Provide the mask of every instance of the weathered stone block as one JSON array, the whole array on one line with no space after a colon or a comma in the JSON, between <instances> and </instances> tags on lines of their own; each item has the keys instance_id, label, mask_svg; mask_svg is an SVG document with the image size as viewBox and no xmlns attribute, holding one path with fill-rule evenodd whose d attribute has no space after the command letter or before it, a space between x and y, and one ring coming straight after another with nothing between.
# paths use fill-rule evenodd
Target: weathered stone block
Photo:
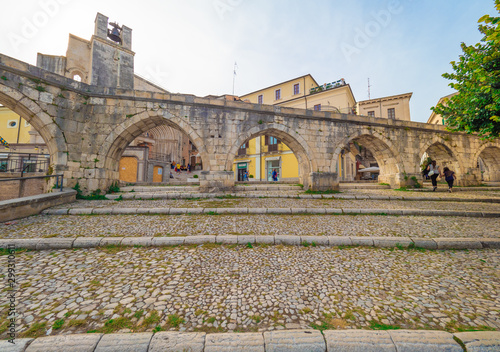
<instances>
[{"instance_id":1,"label":"weathered stone block","mask_svg":"<svg viewBox=\"0 0 500 352\"><path fill-rule=\"evenodd\" d=\"M310 244L314 243L315 244L317 245L328 246L330 245L328 236L300 236L302 244L306 242Z\"/></svg>"},{"instance_id":2,"label":"weathered stone block","mask_svg":"<svg viewBox=\"0 0 500 352\"><path fill-rule=\"evenodd\" d=\"M43 238L37 243L36 248L38 250L59 249L68 249L72 248L73 243L75 239L76 238Z\"/></svg>"},{"instance_id":3,"label":"weathered stone block","mask_svg":"<svg viewBox=\"0 0 500 352\"><path fill-rule=\"evenodd\" d=\"M76 352L94 352L97 345L103 334L71 334L67 335L61 335L38 338L30 344L26 350L26 352L69 352L67 351Z\"/></svg>"},{"instance_id":4,"label":"weathered stone block","mask_svg":"<svg viewBox=\"0 0 500 352\"><path fill-rule=\"evenodd\" d=\"M262 333L221 333L219 334L208 334L206 337L204 352L239 352L237 351L246 352L265 352L264 343L264 338Z\"/></svg>"},{"instance_id":5,"label":"weathered stone block","mask_svg":"<svg viewBox=\"0 0 500 352\"><path fill-rule=\"evenodd\" d=\"M216 237L215 235L202 235L200 236L188 236L184 238L184 244L200 244L211 243L215 243Z\"/></svg>"},{"instance_id":6,"label":"weathered stone block","mask_svg":"<svg viewBox=\"0 0 500 352\"><path fill-rule=\"evenodd\" d=\"M99 246L101 241L101 237L78 237L74 240L73 244L73 248L94 248Z\"/></svg>"},{"instance_id":7,"label":"weathered stone block","mask_svg":"<svg viewBox=\"0 0 500 352\"><path fill-rule=\"evenodd\" d=\"M370 237L354 236L350 236L351 242L352 240L352 245L357 246L374 246L373 239Z\"/></svg>"},{"instance_id":8,"label":"weathered stone block","mask_svg":"<svg viewBox=\"0 0 500 352\"><path fill-rule=\"evenodd\" d=\"M185 238L186 237L174 236L172 237L153 237L151 244L153 246L171 246L180 245L184 244Z\"/></svg>"},{"instance_id":9,"label":"weathered stone block","mask_svg":"<svg viewBox=\"0 0 500 352\"><path fill-rule=\"evenodd\" d=\"M408 238L402 237L372 237L374 243L374 247L389 248L395 247L398 246L407 247L414 242Z\"/></svg>"},{"instance_id":10,"label":"weathered stone block","mask_svg":"<svg viewBox=\"0 0 500 352\"><path fill-rule=\"evenodd\" d=\"M395 346L391 339L390 334L386 331L353 330L325 330L323 332L326 342L328 352L342 352L346 351L351 352L396 352Z\"/></svg>"},{"instance_id":11,"label":"weathered stone block","mask_svg":"<svg viewBox=\"0 0 500 352\"><path fill-rule=\"evenodd\" d=\"M29 338L16 338L14 344L9 342L6 340L1 340L0 343L0 351L5 352L24 352L27 345L32 341L35 339Z\"/></svg>"},{"instance_id":12,"label":"weathered stone block","mask_svg":"<svg viewBox=\"0 0 500 352\"><path fill-rule=\"evenodd\" d=\"M462 348L453 338L452 334L442 331L408 330L390 330L388 331L396 347L397 351L414 352L431 352L438 351L459 352L463 352Z\"/></svg>"},{"instance_id":13,"label":"weathered stone block","mask_svg":"<svg viewBox=\"0 0 500 352\"><path fill-rule=\"evenodd\" d=\"M220 235L216 236L216 241L217 243L228 244L237 244L238 242L238 237L240 236L234 235Z\"/></svg>"},{"instance_id":14,"label":"weathered stone block","mask_svg":"<svg viewBox=\"0 0 500 352\"><path fill-rule=\"evenodd\" d=\"M275 244L292 245L300 245L301 241L301 237L300 236L290 235L275 235Z\"/></svg>"},{"instance_id":15,"label":"weathered stone block","mask_svg":"<svg viewBox=\"0 0 500 352\"><path fill-rule=\"evenodd\" d=\"M330 246L349 246L353 245L353 243L350 237L340 236L328 236Z\"/></svg>"},{"instance_id":16,"label":"weathered stone block","mask_svg":"<svg viewBox=\"0 0 500 352\"><path fill-rule=\"evenodd\" d=\"M478 240L465 238L437 238L433 240L437 243L437 249L483 249L482 245L479 239Z\"/></svg>"},{"instance_id":17,"label":"weathered stone block","mask_svg":"<svg viewBox=\"0 0 500 352\"><path fill-rule=\"evenodd\" d=\"M275 244L275 236L271 235L258 235L256 236L255 237L256 243L261 244L259 243L266 244Z\"/></svg>"},{"instance_id":18,"label":"weathered stone block","mask_svg":"<svg viewBox=\"0 0 500 352\"><path fill-rule=\"evenodd\" d=\"M148 352L148 348L151 340L153 336L153 333L119 333L115 334L108 334L103 336L99 342L94 352L118 352L116 351L125 352Z\"/></svg>"},{"instance_id":19,"label":"weathered stone block","mask_svg":"<svg viewBox=\"0 0 500 352\"><path fill-rule=\"evenodd\" d=\"M301 352L305 351L312 352L326 352L326 346L325 341L321 333L317 330L287 330L285 331L273 331L264 333L265 347L266 352Z\"/></svg>"},{"instance_id":20,"label":"weathered stone block","mask_svg":"<svg viewBox=\"0 0 500 352\"><path fill-rule=\"evenodd\" d=\"M153 237L126 237L122 240L121 245L130 246L151 246Z\"/></svg>"},{"instance_id":21,"label":"weathered stone block","mask_svg":"<svg viewBox=\"0 0 500 352\"><path fill-rule=\"evenodd\" d=\"M191 333L179 332L160 332L155 334L151 340L148 352L178 352L182 351L197 352L203 352L205 347L205 341L206 333L200 332Z\"/></svg>"},{"instance_id":22,"label":"weathered stone block","mask_svg":"<svg viewBox=\"0 0 500 352\"><path fill-rule=\"evenodd\" d=\"M467 352L491 352L500 351L500 331L477 331L473 332L466 332L454 333L453 335L461 341L465 345Z\"/></svg>"},{"instance_id":23,"label":"weathered stone block","mask_svg":"<svg viewBox=\"0 0 500 352\"><path fill-rule=\"evenodd\" d=\"M125 237L105 237L103 238L102 238L99 244L100 247L105 246L112 245L119 246L124 238Z\"/></svg>"}]
</instances>

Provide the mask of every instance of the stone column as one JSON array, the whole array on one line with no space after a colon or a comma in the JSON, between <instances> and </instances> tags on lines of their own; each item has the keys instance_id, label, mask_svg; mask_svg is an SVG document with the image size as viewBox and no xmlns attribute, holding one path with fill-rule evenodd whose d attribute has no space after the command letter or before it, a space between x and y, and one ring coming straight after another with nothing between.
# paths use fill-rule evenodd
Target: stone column
<instances>
[{"instance_id":1,"label":"stone column","mask_svg":"<svg viewBox=\"0 0 500 352\"><path fill-rule=\"evenodd\" d=\"M339 188L338 174L329 172L313 172L309 174L309 188L313 191L321 191L334 190L338 190Z\"/></svg>"},{"instance_id":2,"label":"stone column","mask_svg":"<svg viewBox=\"0 0 500 352\"><path fill-rule=\"evenodd\" d=\"M200 175L200 191L202 192L211 193L225 191L229 191L233 190L235 184L233 171L202 171Z\"/></svg>"}]
</instances>

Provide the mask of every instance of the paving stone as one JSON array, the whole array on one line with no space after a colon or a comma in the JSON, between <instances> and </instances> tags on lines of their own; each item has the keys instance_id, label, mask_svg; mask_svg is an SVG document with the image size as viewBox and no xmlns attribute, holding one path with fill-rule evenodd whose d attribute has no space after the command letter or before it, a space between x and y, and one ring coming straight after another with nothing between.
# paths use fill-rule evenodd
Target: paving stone
<instances>
[{"instance_id":1,"label":"paving stone","mask_svg":"<svg viewBox=\"0 0 500 352\"><path fill-rule=\"evenodd\" d=\"M275 236L271 235L261 235L255 237L256 241L256 243L261 244L275 244Z\"/></svg>"},{"instance_id":2,"label":"paving stone","mask_svg":"<svg viewBox=\"0 0 500 352\"><path fill-rule=\"evenodd\" d=\"M326 352L326 345L322 334L317 330L288 330L284 331L276 331L264 332L265 348L266 352L301 352L305 351L312 352Z\"/></svg>"},{"instance_id":3,"label":"paving stone","mask_svg":"<svg viewBox=\"0 0 500 352\"><path fill-rule=\"evenodd\" d=\"M313 242L317 245L325 246L329 246L330 245L328 236L301 236L301 243L308 242L306 243L312 244Z\"/></svg>"},{"instance_id":4,"label":"paving stone","mask_svg":"<svg viewBox=\"0 0 500 352\"><path fill-rule=\"evenodd\" d=\"M113 207L113 214L136 214L138 210L137 208L123 208Z\"/></svg>"},{"instance_id":5,"label":"paving stone","mask_svg":"<svg viewBox=\"0 0 500 352\"><path fill-rule=\"evenodd\" d=\"M6 340L0 340L0 351L5 352L24 352L27 345L35 339L29 338L16 338L14 342L16 343L11 343Z\"/></svg>"},{"instance_id":6,"label":"paving stone","mask_svg":"<svg viewBox=\"0 0 500 352\"><path fill-rule=\"evenodd\" d=\"M291 208L292 214L303 214L307 213L307 209L305 208Z\"/></svg>"},{"instance_id":7,"label":"paving stone","mask_svg":"<svg viewBox=\"0 0 500 352\"><path fill-rule=\"evenodd\" d=\"M325 208L325 213L328 214L342 214L342 209L338 208Z\"/></svg>"},{"instance_id":8,"label":"paving stone","mask_svg":"<svg viewBox=\"0 0 500 352\"><path fill-rule=\"evenodd\" d=\"M155 334L151 340L148 352L179 352L183 351L196 352L204 352L206 333L200 332L191 333L175 332L160 332Z\"/></svg>"},{"instance_id":9,"label":"paving stone","mask_svg":"<svg viewBox=\"0 0 500 352\"><path fill-rule=\"evenodd\" d=\"M438 247L437 243L432 239L418 238L411 238L411 239L414 243L416 248L433 249L437 249Z\"/></svg>"},{"instance_id":10,"label":"paving stone","mask_svg":"<svg viewBox=\"0 0 500 352\"><path fill-rule=\"evenodd\" d=\"M256 239L256 236L250 235L238 235L237 238L238 244L244 244L242 245L249 243L255 243Z\"/></svg>"},{"instance_id":11,"label":"paving stone","mask_svg":"<svg viewBox=\"0 0 500 352\"><path fill-rule=\"evenodd\" d=\"M70 334L68 335L61 335L38 338L30 344L26 350L26 352L94 352L97 345L103 334Z\"/></svg>"},{"instance_id":12,"label":"paving stone","mask_svg":"<svg viewBox=\"0 0 500 352\"><path fill-rule=\"evenodd\" d=\"M211 243L215 243L216 237L217 236L207 235L203 235L199 236L188 236L184 238L184 244L200 244Z\"/></svg>"},{"instance_id":13,"label":"paving stone","mask_svg":"<svg viewBox=\"0 0 500 352\"><path fill-rule=\"evenodd\" d=\"M388 248L392 248L398 246L408 247L408 246L414 242L411 239L402 237L395 238L387 237L372 237L374 245L374 247Z\"/></svg>"},{"instance_id":14,"label":"paving stone","mask_svg":"<svg viewBox=\"0 0 500 352\"><path fill-rule=\"evenodd\" d=\"M17 248L30 249L36 249L37 245L40 240L41 239L37 238L35 239L4 239L0 240L0 248L8 248L9 245L14 245L16 249Z\"/></svg>"},{"instance_id":15,"label":"paving stone","mask_svg":"<svg viewBox=\"0 0 500 352\"><path fill-rule=\"evenodd\" d=\"M69 209L68 214L71 215L91 215L93 211L93 209L91 208L80 208L76 209Z\"/></svg>"},{"instance_id":16,"label":"paving stone","mask_svg":"<svg viewBox=\"0 0 500 352\"><path fill-rule=\"evenodd\" d=\"M113 208L95 208L92 210L92 214L112 214L113 212Z\"/></svg>"},{"instance_id":17,"label":"paving stone","mask_svg":"<svg viewBox=\"0 0 500 352\"><path fill-rule=\"evenodd\" d=\"M462 347L453 339L453 335L444 331L416 330L388 330L389 333L395 345L398 352L433 352L437 351L458 352L463 352Z\"/></svg>"},{"instance_id":18,"label":"paving stone","mask_svg":"<svg viewBox=\"0 0 500 352\"><path fill-rule=\"evenodd\" d=\"M238 237L240 236L234 235L220 235L216 237L216 241L217 243L228 244L237 244L238 242Z\"/></svg>"},{"instance_id":19,"label":"paving stone","mask_svg":"<svg viewBox=\"0 0 500 352\"><path fill-rule=\"evenodd\" d=\"M122 245L129 246L151 246L152 244L152 237L127 237L122 240L120 244Z\"/></svg>"},{"instance_id":20,"label":"paving stone","mask_svg":"<svg viewBox=\"0 0 500 352\"><path fill-rule=\"evenodd\" d=\"M468 352L495 352L500 351L500 331L477 331L473 332L466 332L454 333L453 335L461 341L465 346Z\"/></svg>"},{"instance_id":21,"label":"paving stone","mask_svg":"<svg viewBox=\"0 0 500 352\"><path fill-rule=\"evenodd\" d=\"M309 214L324 214L326 213L326 209L324 208L313 208L309 207L307 208L306 209L306 213Z\"/></svg>"},{"instance_id":22,"label":"paving stone","mask_svg":"<svg viewBox=\"0 0 500 352\"><path fill-rule=\"evenodd\" d=\"M169 214L170 210L170 208L160 208L157 207L153 208L148 208L147 211L148 214L160 214L164 215Z\"/></svg>"},{"instance_id":23,"label":"paving stone","mask_svg":"<svg viewBox=\"0 0 500 352\"><path fill-rule=\"evenodd\" d=\"M68 249L72 248L72 245L75 239L76 238L59 238L53 237L55 238L43 238L39 240L36 246L37 251L38 250L59 249Z\"/></svg>"},{"instance_id":24,"label":"paving stone","mask_svg":"<svg viewBox=\"0 0 500 352\"><path fill-rule=\"evenodd\" d=\"M300 245L300 238L299 236L283 235L276 235L275 238L275 244L292 245Z\"/></svg>"},{"instance_id":25,"label":"paving stone","mask_svg":"<svg viewBox=\"0 0 500 352\"><path fill-rule=\"evenodd\" d=\"M328 236L330 246L349 246L353 245L352 241L350 237L334 236Z\"/></svg>"},{"instance_id":26,"label":"paving stone","mask_svg":"<svg viewBox=\"0 0 500 352\"><path fill-rule=\"evenodd\" d=\"M351 242L352 240L352 245L357 246L372 246L374 245L373 240L372 238L367 236L368 237L354 236L350 236Z\"/></svg>"},{"instance_id":27,"label":"paving stone","mask_svg":"<svg viewBox=\"0 0 500 352\"><path fill-rule=\"evenodd\" d=\"M99 246L102 239L98 237L77 237L73 243L73 248L94 248Z\"/></svg>"},{"instance_id":28,"label":"paving stone","mask_svg":"<svg viewBox=\"0 0 500 352\"><path fill-rule=\"evenodd\" d=\"M325 330L323 332L326 342L328 352L396 352L396 348L388 332L384 331L354 330Z\"/></svg>"},{"instance_id":29,"label":"paving stone","mask_svg":"<svg viewBox=\"0 0 500 352\"><path fill-rule=\"evenodd\" d=\"M174 215L187 214L190 210L190 208L170 208L170 212L169 213L170 215Z\"/></svg>"},{"instance_id":30,"label":"paving stone","mask_svg":"<svg viewBox=\"0 0 500 352\"><path fill-rule=\"evenodd\" d=\"M438 249L483 249L481 242L478 240L468 239L462 238L464 239L452 239L442 238L435 239L436 244L437 242Z\"/></svg>"},{"instance_id":31,"label":"paving stone","mask_svg":"<svg viewBox=\"0 0 500 352\"><path fill-rule=\"evenodd\" d=\"M107 334L102 337L97 346L94 352L148 352L148 348L151 340L153 336L153 333L136 333L132 334L128 333L118 333L116 334Z\"/></svg>"},{"instance_id":32,"label":"paving stone","mask_svg":"<svg viewBox=\"0 0 500 352\"><path fill-rule=\"evenodd\" d=\"M292 212L291 208L268 208L266 213L269 214L291 214Z\"/></svg>"},{"instance_id":33,"label":"paving stone","mask_svg":"<svg viewBox=\"0 0 500 352\"><path fill-rule=\"evenodd\" d=\"M220 333L218 334L208 334L206 337L204 352L265 352L264 343L264 338L262 333Z\"/></svg>"},{"instance_id":34,"label":"paving stone","mask_svg":"<svg viewBox=\"0 0 500 352\"><path fill-rule=\"evenodd\" d=\"M100 242L99 245L99 246L103 247L105 246L112 245L119 246L124 238L125 237L103 237Z\"/></svg>"},{"instance_id":35,"label":"paving stone","mask_svg":"<svg viewBox=\"0 0 500 352\"><path fill-rule=\"evenodd\" d=\"M500 247L500 239L480 239L481 245L482 243L483 248L492 248L499 249Z\"/></svg>"},{"instance_id":36,"label":"paving stone","mask_svg":"<svg viewBox=\"0 0 500 352\"><path fill-rule=\"evenodd\" d=\"M51 208L52 209L47 209L42 211L42 214L51 215L67 215L69 210L68 208L59 209L55 209Z\"/></svg>"}]
</instances>

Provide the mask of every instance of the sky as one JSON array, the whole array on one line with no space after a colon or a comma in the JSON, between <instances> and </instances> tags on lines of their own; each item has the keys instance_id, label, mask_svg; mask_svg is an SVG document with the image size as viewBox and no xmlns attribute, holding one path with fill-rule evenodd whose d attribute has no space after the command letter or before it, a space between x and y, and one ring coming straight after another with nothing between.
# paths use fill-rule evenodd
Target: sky
<instances>
[{"instance_id":1,"label":"sky","mask_svg":"<svg viewBox=\"0 0 500 352\"><path fill-rule=\"evenodd\" d=\"M234 94L241 95L310 73L320 85L343 78L350 84L357 102L368 99L368 78L370 81L370 98L375 98L413 92L410 107L412 121L426 122L431 114L430 108L436 104L440 98L453 92L441 74L452 71L450 61L457 60L461 52L460 43L475 44L481 40L477 20L485 14L496 15L493 0L318 0L310 1L288 0L121 0L117 1L99 0L28 0L4 1L0 29L0 53L35 65L37 52L54 55L65 55L69 33L89 40L93 34L95 15L99 12L109 17L110 21L132 28L132 49L135 53L135 73L175 93L192 94L198 96L232 94L234 77Z\"/></svg>"}]
</instances>

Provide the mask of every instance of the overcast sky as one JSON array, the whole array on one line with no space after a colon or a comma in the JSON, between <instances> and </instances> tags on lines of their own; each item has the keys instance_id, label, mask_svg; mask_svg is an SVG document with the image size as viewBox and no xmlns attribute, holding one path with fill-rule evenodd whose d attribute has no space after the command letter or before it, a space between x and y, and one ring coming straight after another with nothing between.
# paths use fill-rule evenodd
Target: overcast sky
<instances>
[{"instance_id":1,"label":"overcast sky","mask_svg":"<svg viewBox=\"0 0 500 352\"><path fill-rule=\"evenodd\" d=\"M117 1L91 0L20 0L2 2L0 52L35 65L37 52L65 56L69 33L88 39L93 35L95 15L100 12L114 21L132 28L136 73L151 80L172 92L198 95L196 96L231 94L233 89L233 67L237 61L235 94L240 95L309 73L321 84L344 78L351 86L357 101L368 99L368 77L371 84L371 98L413 92L411 103L411 120L425 123L431 114L430 107L436 104L439 98L453 92L441 74L451 71L450 61L458 59L461 52L460 43L475 44L481 39L477 21L484 13L495 14L494 0L316 0L312 1L284 0L121 0Z\"/></svg>"}]
</instances>

